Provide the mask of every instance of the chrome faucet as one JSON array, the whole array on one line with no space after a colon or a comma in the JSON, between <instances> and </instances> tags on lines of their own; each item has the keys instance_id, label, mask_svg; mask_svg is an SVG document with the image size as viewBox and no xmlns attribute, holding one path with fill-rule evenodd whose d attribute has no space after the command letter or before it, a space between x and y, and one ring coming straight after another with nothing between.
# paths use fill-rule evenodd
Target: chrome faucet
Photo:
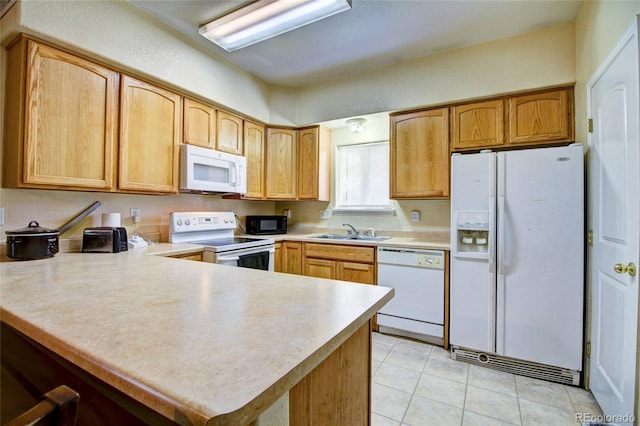
<instances>
[{"instance_id":1,"label":"chrome faucet","mask_svg":"<svg viewBox=\"0 0 640 426\"><path fill-rule=\"evenodd\" d=\"M347 226L351 228L351 230L348 230L348 234L353 236L355 238L359 235L359 231L357 231L355 227L350 224L342 224L342 226Z\"/></svg>"}]
</instances>

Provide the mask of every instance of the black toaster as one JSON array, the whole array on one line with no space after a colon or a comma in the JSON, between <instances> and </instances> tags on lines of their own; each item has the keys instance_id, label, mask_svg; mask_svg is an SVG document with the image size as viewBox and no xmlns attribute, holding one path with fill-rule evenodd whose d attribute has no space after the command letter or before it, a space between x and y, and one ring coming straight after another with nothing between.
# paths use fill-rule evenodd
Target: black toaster
<instances>
[{"instance_id":1,"label":"black toaster","mask_svg":"<svg viewBox=\"0 0 640 426\"><path fill-rule=\"evenodd\" d=\"M82 253L116 253L128 250L126 229L123 227L92 227L84 229L82 248Z\"/></svg>"}]
</instances>

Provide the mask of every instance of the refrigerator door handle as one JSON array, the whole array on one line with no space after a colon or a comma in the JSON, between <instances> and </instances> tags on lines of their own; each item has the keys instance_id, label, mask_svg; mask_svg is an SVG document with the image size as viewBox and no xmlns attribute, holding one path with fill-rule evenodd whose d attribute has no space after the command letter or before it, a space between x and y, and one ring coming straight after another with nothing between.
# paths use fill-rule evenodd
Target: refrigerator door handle
<instances>
[{"instance_id":1,"label":"refrigerator door handle","mask_svg":"<svg viewBox=\"0 0 640 426\"><path fill-rule=\"evenodd\" d=\"M497 167L498 171L497 188L498 199L497 210L497 253L498 259L495 296L495 341L496 353L500 354L504 354L505 350L505 272L505 228L506 224L505 211L505 195L506 191L505 184L505 154L500 152L497 156Z\"/></svg>"},{"instance_id":2,"label":"refrigerator door handle","mask_svg":"<svg viewBox=\"0 0 640 426\"><path fill-rule=\"evenodd\" d=\"M493 274L496 270L496 243L496 199L494 195L489 196L489 232L488 245L489 267L489 272Z\"/></svg>"},{"instance_id":3,"label":"refrigerator door handle","mask_svg":"<svg viewBox=\"0 0 640 426\"><path fill-rule=\"evenodd\" d=\"M498 257L497 261L498 265L498 274L505 275L505 234L506 228L505 191L505 158L504 153L499 153L497 156L497 167L498 171L497 188L498 197L497 216L497 228L498 240L497 245Z\"/></svg>"},{"instance_id":4,"label":"refrigerator door handle","mask_svg":"<svg viewBox=\"0 0 640 426\"><path fill-rule=\"evenodd\" d=\"M505 198L503 194L498 197L498 218L499 216L498 225L498 241L497 245L498 257L497 264L498 262L498 273L504 275L505 271L505 220L504 216L505 208Z\"/></svg>"}]
</instances>

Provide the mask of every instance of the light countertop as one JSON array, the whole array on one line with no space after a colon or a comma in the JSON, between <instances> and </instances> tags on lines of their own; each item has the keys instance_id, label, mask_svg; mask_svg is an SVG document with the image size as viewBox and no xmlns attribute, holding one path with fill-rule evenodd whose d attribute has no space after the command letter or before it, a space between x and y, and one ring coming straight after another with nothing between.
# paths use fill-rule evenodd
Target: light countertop
<instances>
[{"instance_id":1,"label":"light countertop","mask_svg":"<svg viewBox=\"0 0 640 426\"><path fill-rule=\"evenodd\" d=\"M240 424L251 420L283 395L376 313L394 295L390 288L277 273L162 257L199 251L200 247L184 244L156 244L147 248L112 254L92 253L60 253L52 258L32 261L8 261L0 264L1 320L51 350L174 421L185 420L193 424L221 421Z\"/></svg>"},{"instance_id":2,"label":"light countertop","mask_svg":"<svg viewBox=\"0 0 640 426\"><path fill-rule=\"evenodd\" d=\"M320 243L350 245L361 245L381 247L405 247L421 249L442 250L450 250L450 243L447 233L446 239L440 234L434 235L400 236L392 236L388 239L380 241L354 240L348 239L339 239L315 238L315 236L331 232L316 232L308 233L292 233L273 235L255 236L257 235L246 235L247 237L260 238L270 238L276 241L292 241Z\"/></svg>"}]
</instances>

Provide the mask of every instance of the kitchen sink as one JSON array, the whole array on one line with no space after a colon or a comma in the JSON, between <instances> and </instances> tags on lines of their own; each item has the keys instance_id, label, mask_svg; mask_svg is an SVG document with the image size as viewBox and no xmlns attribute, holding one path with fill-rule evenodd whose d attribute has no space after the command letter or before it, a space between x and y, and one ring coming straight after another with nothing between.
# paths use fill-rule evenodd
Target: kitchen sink
<instances>
[{"instance_id":1,"label":"kitchen sink","mask_svg":"<svg viewBox=\"0 0 640 426\"><path fill-rule=\"evenodd\" d=\"M368 241L372 241L376 242L386 240L392 237L380 236L375 236L377 237L362 235L335 234L322 234L320 235L315 235L308 237L311 238L332 239L339 240L349 240Z\"/></svg>"}]
</instances>

